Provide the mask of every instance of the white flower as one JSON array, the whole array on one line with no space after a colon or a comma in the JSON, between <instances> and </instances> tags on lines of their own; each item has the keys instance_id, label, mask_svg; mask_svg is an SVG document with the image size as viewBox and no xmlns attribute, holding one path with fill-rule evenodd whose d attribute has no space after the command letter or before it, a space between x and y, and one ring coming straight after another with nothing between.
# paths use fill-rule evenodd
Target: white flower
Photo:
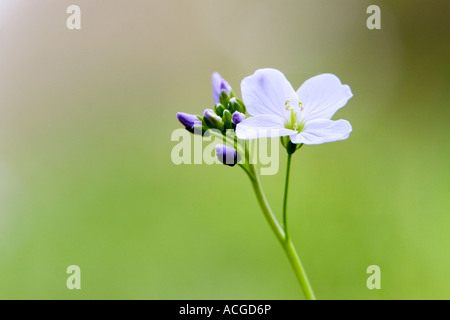
<instances>
[{"instance_id":1,"label":"white flower","mask_svg":"<svg viewBox=\"0 0 450 320\"><path fill-rule=\"evenodd\" d=\"M342 108L353 95L349 86L342 84L338 77L332 74L322 74L309 79L296 92L281 71L273 69L260 69L250 76L242 80L241 87L243 101L251 117L244 120L237 125L236 133L238 138L245 140L259 138L289 136L292 143L314 145L347 139L353 128L347 120L330 120L338 109Z\"/></svg>"}]
</instances>

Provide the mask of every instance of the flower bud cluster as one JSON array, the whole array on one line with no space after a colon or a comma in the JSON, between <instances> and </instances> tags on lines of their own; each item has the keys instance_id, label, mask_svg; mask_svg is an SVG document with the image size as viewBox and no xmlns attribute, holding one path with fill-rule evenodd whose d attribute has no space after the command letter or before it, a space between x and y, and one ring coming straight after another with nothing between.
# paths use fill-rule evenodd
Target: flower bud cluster
<instances>
[{"instance_id":1,"label":"flower bud cluster","mask_svg":"<svg viewBox=\"0 0 450 320\"><path fill-rule=\"evenodd\" d=\"M245 113L246 109L244 103L235 96L231 87L226 80L221 77L216 71L212 76L212 88L214 107L205 109L202 115L196 115L180 112L177 113L177 117L181 124L191 133L198 133L203 135L210 129L214 129L218 130L224 135L226 135L226 131L231 129L235 130L237 125L241 122L246 119ZM216 150L216 155L221 163L232 166L239 162L239 154L234 148L224 145L217 145Z\"/></svg>"}]
</instances>

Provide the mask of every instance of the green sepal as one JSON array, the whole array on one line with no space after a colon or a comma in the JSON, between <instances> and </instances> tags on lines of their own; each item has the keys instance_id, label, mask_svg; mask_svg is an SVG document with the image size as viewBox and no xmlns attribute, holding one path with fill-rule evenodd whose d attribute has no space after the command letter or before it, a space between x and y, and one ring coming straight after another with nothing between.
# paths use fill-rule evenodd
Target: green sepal
<instances>
[{"instance_id":1,"label":"green sepal","mask_svg":"<svg viewBox=\"0 0 450 320\"><path fill-rule=\"evenodd\" d=\"M222 117L224 124L225 128L228 129L234 129L234 124L232 122L232 114L229 110L225 110L223 113L223 117Z\"/></svg>"},{"instance_id":2,"label":"green sepal","mask_svg":"<svg viewBox=\"0 0 450 320\"><path fill-rule=\"evenodd\" d=\"M287 142L286 149L288 153L289 154L293 154L297 149L297 144L292 143L289 138L289 141Z\"/></svg>"},{"instance_id":3,"label":"green sepal","mask_svg":"<svg viewBox=\"0 0 450 320\"><path fill-rule=\"evenodd\" d=\"M215 105L214 108L215 113L220 117L224 116L223 115L223 112L227 109L225 109L224 105L223 105L219 103Z\"/></svg>"},{"instance_id":4,"label":"green sepal","mask_svg":"<svg viewBox=\"0 0 450 320\"><path fill-rule=\"evenodd\" d=\"M235 106L236 110L237 111L238 111L244 114L246 113L246 108L244 103L240 99L236 98L236 103L237 101L236 105L238 106Z\"/></svg>"},{"instance_id":5,"label":"green sepal","mask_svg":"<svg viewBox=\"0 0 450 320\"><path fill-rule=\"evenodd\" d=\"M229 102L230 97L228 95L225 91L222 91L220 95L220 102L223 106L227 106Z\"/></svg>"},{"instance_id":6,"label":"green sepal","mask_svg":"<svg viewBox=\"0 0 450 320\"><path fill-rule=\"evenodd\" d=\"M227 106L227 111L228 109L230 113L234 113L236 111L236 107L235 105L237 104L234 104L230 102L229 102Z\"/></svg>"},{"instance_id":7,"label":"green sepal","mask_svg":"<svg viewBox=\"0 0 450 320\"><path fill-rule=\"evenodd\" d=\"M208 136L206 135L205 134L209 129L209 128L202 116L198 115L195 116L202 122L202 136ZM194 133L194 129L190 129L192 130L187 130L190 131L192 133Z\"/></svg>"},{"instance_id":8,"label":"green sepal","mask_svg":"<svg viewBox=\"0 0 450 320\"><path fill-rule=\"evenodd\" d=\"M296 144L292 143L289 136L285 136L280 138L282 144L284 148L285 147L288 154L293 154L296 150L300 149L303 145L304 144Z\"/></svg>"},{"instance_id":9,"label":"green sepal","mask_svg":"<svg viewBox=\"0 0 450 320\"><path fill-rule=\"evenodd\" d=\"M211 116L211 120L205 117L203 117L203 121L204 121L208 128L215 129L217 129L223 132L225 128L223 123L222 118L214 114Z\"/></svg>"}]
</instances>

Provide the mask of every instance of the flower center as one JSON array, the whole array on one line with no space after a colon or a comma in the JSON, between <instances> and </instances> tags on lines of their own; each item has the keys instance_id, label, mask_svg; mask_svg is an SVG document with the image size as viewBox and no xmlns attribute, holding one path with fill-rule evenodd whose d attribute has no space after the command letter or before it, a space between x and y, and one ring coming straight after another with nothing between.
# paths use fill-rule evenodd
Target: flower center
<instances>
[{"instance_id":1,"label":"flower center","mask_svg":"<svg viewBox=\"0 0 450 320\"><path fill-rule=\"evenodd\" d=\"M285 128L300 132L302 131L305 125L304 121L299 119L298 114L295 110L294 107L290 106L290 102L288 99L285 103L286 109L288 111L290 111L290 118L285 124ZM299 106L300 112L304 110L304 108L302 102L299 102Z\"/></svg>"}]
</instances>

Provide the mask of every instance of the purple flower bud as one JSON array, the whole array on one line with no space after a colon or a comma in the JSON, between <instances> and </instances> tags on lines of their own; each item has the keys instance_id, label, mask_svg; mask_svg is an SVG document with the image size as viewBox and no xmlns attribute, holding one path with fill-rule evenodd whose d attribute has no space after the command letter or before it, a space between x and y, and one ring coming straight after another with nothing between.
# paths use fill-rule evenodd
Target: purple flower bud
<instances>
[{"instance_id":1,"label":"purple flower bud","mask_svg":"<svg viewBox=\"0 0 450 320\"><path fill-rule=\"evenodd\" d=\"M177 112L177 117L181 124L182 124L190 131L195 127L197 127L202 126L202 122L197 118L197 116L186 113L181 112Z\"/></svg>"},{"instance_id":2,"label":"purple flower bud","mask_svg":"<svg viewBox=\"0 0 450 320\"><path fill-rule=\"evenodd\" d=\"M211 109L205 109L204 114L203 113L204 120L208 127L212 129L217 129L221 131L224 130L224 124L221 117L220 117Z\"/></svg>"},{"instance_id":3,"label":"purple flower bud","mask_svg":"<svg viewBox=\"0 0 450 320\"><path fill-rule=\"evenodd\" d=\"M204 112L203 117L209 120L209 121L213 121L213 118L215 121L217 117L218 119L218 117L215 112L211 109L205 109Z\"/></svg>"},{"instance_id":4,"label":"purple flower bud","mask_svg":"<svg viewBox=\"0 0 450 320\"><path fill-rule=\"evenodd\" d=\"M220 96L223 91L229 95L231 91L231 87L228 82L221 77L219 73L215 72L212 75L212 88L213 100L214 104L220 103Z\"/></svg>"},{"instance_id":5,"label":"purple flower bud","mask_svg":"<svg viewBox=\"0 0 450 320\"><path fill-rule=\"evenodd\" d=\"M232 116L232 123L235 125L239 124L241 122L246 118L244 114L238 111L235 111Z\"/></svg>"},{"instance_id":6,"label":"purple flower bud","mask_svg":"<svg viewBox=\"0 0 450 320\"><path fill-rule=\"evenodd\" d=\"M217 156L219 161L224 164L229 166L233 166L237 164L240 160L240 156L239 155L235 149L223 144L219 144L215 147L216 155Z\"/></svg>"}]
</instances>

